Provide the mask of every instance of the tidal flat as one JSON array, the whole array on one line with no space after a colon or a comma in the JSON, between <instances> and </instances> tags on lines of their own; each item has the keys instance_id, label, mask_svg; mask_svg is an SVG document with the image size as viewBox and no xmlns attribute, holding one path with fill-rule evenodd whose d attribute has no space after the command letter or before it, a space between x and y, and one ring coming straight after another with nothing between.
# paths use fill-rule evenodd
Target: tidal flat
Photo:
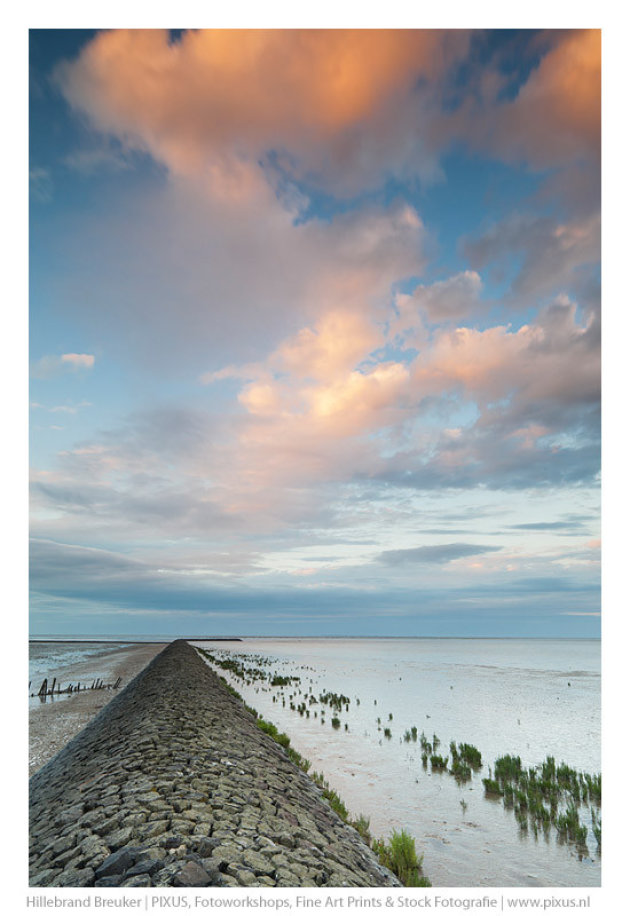
<instances>
[{"instance_id":1,"label":"tidal flat","mask_svg":"<svg viewBox=\"0 0 630 916\"><path fill-rule=\"evenodd\" d=\"M218 661L217 669L241 693L246 703L290 736L292 746L325 778L355 818L363 815L373 836L386 837L394 830L406 829L415 839L425 873L436 886L596 886L600 883L601 821L599 642L575 640L251 640L230 651L199 641ZM496 763L506 757L519 757L521 770L505 794L488 792L484 781L494 779ZM552 759L557 787L551 791L556 801L555 823L542 813L554 807L543 793L543 764L548 772Z\"/></svg>"}]
</instances>

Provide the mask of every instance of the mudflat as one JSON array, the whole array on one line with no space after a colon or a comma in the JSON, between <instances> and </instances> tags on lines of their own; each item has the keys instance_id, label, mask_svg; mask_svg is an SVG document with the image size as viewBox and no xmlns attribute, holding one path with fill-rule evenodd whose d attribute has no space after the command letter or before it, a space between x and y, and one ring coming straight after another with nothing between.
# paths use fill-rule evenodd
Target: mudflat
<instances>
[{"instance_id":1,"label":"mudflat","mask_svg":"<svg viewBox=\"0 0 630 916\"><path fill-rule=\"evenodd\" d=\"M102 654L63 669L63 684L80 682L87 683L99 676L107 683L114 683L118 677L123 678L119 690L108 689L86 690L63 697L49 698L44 702L31 703L29 714L29 777L56 754L164 648L164 644L139 644L114 650L104 645Z\"/></svg>"}]
</instances>

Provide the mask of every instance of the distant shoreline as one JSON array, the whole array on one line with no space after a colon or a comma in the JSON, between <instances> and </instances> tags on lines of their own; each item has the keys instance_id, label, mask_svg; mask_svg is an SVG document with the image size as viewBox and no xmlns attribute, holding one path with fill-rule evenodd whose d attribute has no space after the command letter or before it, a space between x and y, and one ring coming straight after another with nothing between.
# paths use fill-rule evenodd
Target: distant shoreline
<instances>
[{"instance_id":1,"label":"distant shoreline","mask_svg":"<svg viewBox=\"0 0 630 916\"><path fill-rule=\"evenodd\" d=\"M123 643L130 645L166 645L178 638L188 641L221 642L243 642L243 637L208 637L188 636L158 639L143 640L120 637L102 638L93 638L88 636L80 637L46 636L48 637L36 636L34 637L29 637L29 643L44 643L48 642L61 643L75 643L80 644L87 643L102 644L106 645L110 644Z\"/></svg>"}]
</instances>

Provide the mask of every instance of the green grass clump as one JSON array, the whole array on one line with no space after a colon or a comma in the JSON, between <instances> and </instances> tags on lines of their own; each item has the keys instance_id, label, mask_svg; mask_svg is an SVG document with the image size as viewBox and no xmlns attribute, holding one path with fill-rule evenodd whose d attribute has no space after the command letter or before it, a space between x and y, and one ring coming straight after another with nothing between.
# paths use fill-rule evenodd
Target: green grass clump
<instances>
[{"instance_id":1,"label":"green grass clump","mask_svg":"<svg viewBox=\"0 0 630 916\"><path fill-rule=\"evenodd\" d=\"M287 746L286 750L289 757L295 765L304 772L307 773L311 766L310 761L302 756L300 753L293 748Z\"/></svg>"},{"instance_id":2,"label":"green grass clump","mask_svg":"<svg viewBox=\"0 0 630 916\"><path fill-rule=\"evenodd\" d=\"M454 759L450 772L459 783L469 781L472 777L471 767L463 760L458 757Z\"/></svg>"},{"instance_id":3,"label":"green grass clump","mask_svg":"<svg viewBox=\"0 0 630 916\"><path fill-rule=\"evenodd\" d=\"M591 804L591 822L594 836L599 848L601 843L601 822L592 804L599 805L601 798L601 774L593 775L580 772L563 762L557 765L554 757L548 755L542 764L524 769L519 756L504 755L495 761L494 774L490 770L489 778L483 780L487 795L503 795L504 807L513 809L515 817L522 830L531 829L536 837L540 828L546 836L554 825L561 840L574 842L578 847L586 848L589 828L581 823L578 809L583 805Z\"/></svg>"},{"instance_id":4,"label":"green grass clump","mask_svg":"<svg viewBox=\"0 0 630 916\"><path fill-rule=\"evenodd\" d=\"M579 815L576 807L571 802L564 813L558 816L556 824L559 834L564 837L565 836L574 841L579 845L585 845L587 836L587 827L580 824Z\"/></svg>"},{"instance_id":5,"label":"green grass clump","mask_svg":"<svg viewBox=\"0 0 630 916\"><path fill-rule=\"evenodd\" d=\"M594 807L591 807L592 828L597 844L598 850L601 850L601 814L597 813Z\"/></svg>"},{"instance_id":6,"label":"green grass clump","mask_svg":"<svg viewBox=\"0 0 630 916\"><path fill-rule=\"evenodd\" d=\"M459 757L472 768L477 769L481 767L482 763L482 756L480 751L473 745L465 743L460 743L458 749Z\"/></svg>"},{"instance_id":7,"label":"green grass clump","mask_svg":"<svg viewBox=\"0 0 630 916\"><path fill-rule=\"evenodd\" d=\"M270 686L274 687L277 686L292 686L293 681L298 681L301 679L299 677L291 676L284 676L275 674L277 675L273 675L270 681Z\"/></svg>"},{"instance_id":8,"label":"green grass clump","mask_svg":"<svg viewBox=\"0 0 630 916\"><path fill-rule=\"evenodd\" d=\"M335 710L341 712L343 707L347 708L350 702L350 698L342 694L338 694L331 692L328 692L320 694L319 699L320 704L324 705L328 705Z\"/></svg>"},{"instance_id":9,"label":"green grass clump","mask_svg":"<svg viewBox=\"0 0 630 916\"><path fill-rule=\"evenodd\" d=\"M290 739L285 733L280 733L274 724L263 719L258 719L256 724L261 730L268 735L277 743L285 749L289 747Z\"/></svg>"},{"instance_id":10,"label":"green grass clump","mask_svg":"<svg viewBox=\"0 0 630 916\"><path fill-rule=\"evenodd\" d=\"M444 757L436 754L432 754L430 759L432 770L442 771L448 768L448 756Z\"/></svg>"},{"instance_id":11,"label":"green grass clump","mask_svg":"<svg viewBox=\"0 0 630 916\"><path fill-rule=\"evenodd\" d=\"M519 756L504 755L503 757L499 758L495 761L494 774L497 781L501 783L507 781L519 781L522 773L522 769L521 760Z\"/></svg>"},{"instance_id":12,"label":"green grass clump","mask_svg":"<svg viewBox=\"0 0 630 916\"><path fill-rule=\"evenodd\" d=\"M500 784L495 780L489 777L482 780L487 795L502 796L504 791Z\"/></svg>"},{"instance_id":13,"label":"green grass clump","mask_svg":"<svg viewBox=\"0 0 630 916\"><path fill-rule=\"evenodd\" d=\"M371 845L372 837L369 830L370 824L370 819L361 813L358 818L349 820L349 824L356 830L367 845Z\"/></svg>"},{"instance_id":14,"label":"green grass clump","mask_svg":"<svg viewBox=\"0 0 630 916\"><path fill-rule=\"evenodd\" d=\"M338 729L340 728L341 722L339 718L335 716L331 720L331 724L333 728Z\"/></svg>"},{"instance_id":15,"label":"green grass clump","mask_svg":"<svg viewBox=\"0 0 630 916\"><path fill-rule=\"evenodd\" d=\"M338 794L332 789L322 773L315 773L311 775L313 779L322 789L322 796L327 800L331 807L345 822L349 822L349 814L348 810Z\"/></svg>"},{"instance_id":16,"label":"green grass clump","mask_svg":"<svg viewBox=\"0 0 630 916\"><path fill-rule=\"evenodd\" d=\"M392 733L390 728L386 727L385 726L383 734L385 738L391 739L392 737Z\"/></svg>"},{"instance_id":17,"label":"green grass clump","mask_svg":"<svg viewBox=\"0 0 630 916\"><path fill-rule=\"evenodd\" d=\"M410 887L431 886L430 882L422 873L422 856L418 857L415 846L415 841L404 829L399 832L393 831L387 844L382 840L373 841L373 849L382 864L395 874L404 885Z\"/></svg>"}]
</instances>

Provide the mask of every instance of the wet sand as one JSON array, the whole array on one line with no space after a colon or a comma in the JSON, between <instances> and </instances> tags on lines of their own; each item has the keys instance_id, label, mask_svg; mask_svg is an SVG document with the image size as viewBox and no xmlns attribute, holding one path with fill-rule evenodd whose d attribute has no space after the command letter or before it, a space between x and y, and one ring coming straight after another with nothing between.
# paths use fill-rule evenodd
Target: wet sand
<instances>
[{"instance_id":1,"label":"wet sand","mask_svg":"<svg viewBox=\"0 0 630 916\"><path fill-rule=\"evenodd\" d=\"M49 698L44 702L31 700L29 712L29 776L33 774L59 751L164 648L166 644L140 644L114 650L103 647L103 653L75 665L66 667L59 672L63 684L80 682L88 683L100 676L106 683L114 683L119 676L123 679L119 690L87 690L65 697ZM57 672L51 671L51 677Z\"/></svg>"}]
</instances>

